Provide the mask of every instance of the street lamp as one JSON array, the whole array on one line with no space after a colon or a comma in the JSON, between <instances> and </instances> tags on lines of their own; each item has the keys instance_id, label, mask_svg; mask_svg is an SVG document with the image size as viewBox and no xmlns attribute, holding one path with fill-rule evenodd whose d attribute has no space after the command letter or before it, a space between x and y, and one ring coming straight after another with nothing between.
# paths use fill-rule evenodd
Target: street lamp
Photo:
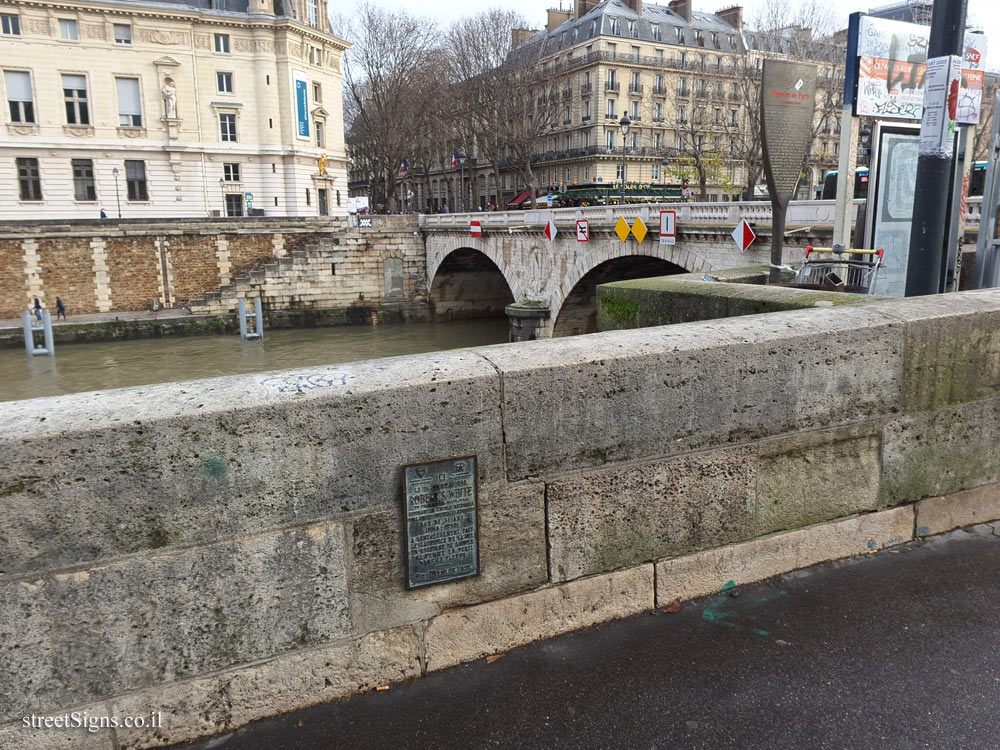
<instances>
[{"instance_id":1,"label":"street lamp","mask_svg":"<svg viewBox=\"0 0 1000 750\"><path fill-rule=\"evenodd\" d=\"M625 188L626 166L626 137L629 131L631 122L626 111L619 122L623 138L623 149L622 176L620 198L620 205L624 207L625 201Z\"/></svg>"},{"instance_id":2,"label":"street lamp","mask_svg":"<svg viewBox=\"0 0 1000 750\"><path fill-rule=\"evenodd\" d=\"M226 202L225 185L225 179L220 177L219 181L220 193L223 200L223 207L221 215L222 217L226 217L228 214L228 207Z\"/></svg>"},{"instance_id":3,"label":"street lamp","mask_svg":"<svg viewBox=\"0 0 1000 750\"><path fill-rule=\"evenodd\" d=\"M121 219L122 217L120 205L120 199L118 179L119 171L117 167L112 168L112 174L115 180L116 190L116 199L118 218Z\"/></svg>"},{"instance_id":4,"label":"street lamp","mask_svg":"<svg viewBox=\"0 0 1000 750\"><path fill-rule=\"evenodd\" d=\"M664 198L666 195L666 182L667 170L670 163L669 159L666 156L662 159L661 164L662 168L661 173L661 188Z\"/></svg>"}]
</instances>

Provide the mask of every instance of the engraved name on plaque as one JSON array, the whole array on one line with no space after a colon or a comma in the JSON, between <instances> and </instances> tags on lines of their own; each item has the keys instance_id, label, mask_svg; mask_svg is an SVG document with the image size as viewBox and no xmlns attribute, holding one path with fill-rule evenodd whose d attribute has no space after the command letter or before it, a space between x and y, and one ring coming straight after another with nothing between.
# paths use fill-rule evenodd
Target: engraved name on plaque
<instances>
[{"instance_id":1,"label":"engraved name on plaque","mask_svg":"<svg viewBox=\"0 0 1000 750\"><path fill-rule=\"evenodd\" d=\"M404 486L406 537L407 588L414 588L477 575L479 571L478 548L478 522L476 456L468 456L438 461L404 466Z\"/></svg>"}]
</instances>

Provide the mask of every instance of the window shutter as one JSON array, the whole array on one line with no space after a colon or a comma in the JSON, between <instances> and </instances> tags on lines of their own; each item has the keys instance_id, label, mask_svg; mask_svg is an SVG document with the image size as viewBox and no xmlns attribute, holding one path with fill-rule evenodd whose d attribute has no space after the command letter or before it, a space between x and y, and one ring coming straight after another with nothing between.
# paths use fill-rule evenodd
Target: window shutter
<instances>
[{"instance_id":1,"label":"window shutter","mask_svg":"<svg viewBox=\"0 0 1000 750\"><path fill-rule=\"evenodd\" d=\"M30 74L26 72L12 71L5 71L5 82L8 101L21 102L29 102L33 101L31 90Z\"/></svg>"},{"instance_id":2,"label":"window shutter","mask_svg":"<svg viewBox=\"0 0 1000 750\"><path fill-rule=\"evenodd\" d=\"M86 80L85 76L79 75L74 75L62 74L63 89L81 90L86 91Z\"/></svg>"},{"instance_id":3,"label":"window shutter","mask_svg":"<svg viewBox=\"0 0 1000 750\"><path fill-rule=\"evenodd\" d=\"M118 100L119 114L126 115L142 115L138 79L130 78L116 78L117 94Z\"/></svg>"}]
</instances>

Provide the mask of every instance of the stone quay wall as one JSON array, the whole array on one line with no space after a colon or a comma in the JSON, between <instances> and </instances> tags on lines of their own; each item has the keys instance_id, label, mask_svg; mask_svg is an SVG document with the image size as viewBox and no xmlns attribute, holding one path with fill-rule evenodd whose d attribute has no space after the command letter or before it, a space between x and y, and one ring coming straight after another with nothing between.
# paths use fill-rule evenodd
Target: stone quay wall
<instances>
[{"instance_id":1,"label":"stone quay wall","mask_svg":"<svg viewBox=\"0 0 1000 750\"><path fill-rule=\"evenodd\" d=\"M0 230L0 318L14 318L38 296L44 305L54 309L57 295L66 303L69 315L151 309L153 298L166 308L190 307L199 301L203 312L226 312L235 306L236 292L252 288L252 274L266 274L265 268L273 271L269 277L272 292L264 301L275 309L318 306L345 307L358 303L371 305L391 296L393 301L426 299L426 260L416 217L376 217L371 228L348 227L345 219L278 219L254 218L221 220L185 219L146 221L81 220L70 224L55 222L2 222ZM325 247L336 252L302 277L301 270ZM385 293L388 276L405 281L402 292ZM338 273L331 271L333 262L339 265Z\"/></svg>"},{"instance_id":2,"label":"stone quay wall","mask_svg":"<svg viewBox=\"0 0 1000 750\"><path fill-rule=\"evenodd\" d=\"M253 719L410 678L548 636L839 557L869 553L921 536L1000 516L1000 289L824 309L810 309L363 362L335 367L167 384L7 403L0 419L0 747L140 748L223 731ZM402 465L471 454L478 456L480 575L411 591L404 587ZM26 731L22 717L75 711L116 717L162 711L161 728Z\"/></svg>"}]
</instances>

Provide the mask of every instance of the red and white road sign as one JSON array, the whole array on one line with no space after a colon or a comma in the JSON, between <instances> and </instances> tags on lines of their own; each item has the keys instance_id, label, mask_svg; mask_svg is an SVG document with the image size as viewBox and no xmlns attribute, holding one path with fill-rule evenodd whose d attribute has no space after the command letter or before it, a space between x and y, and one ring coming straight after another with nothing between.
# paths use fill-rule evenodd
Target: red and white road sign
<instances>
[{"instance_id":1,"label":"red and white road sign","mask_svg":"<svg viewBox=\"0 0 1000 750\"><path fill-rule=\"evenodd\" d=\"M477 220L472 220L470 223L470 232L471 236L476 237L482 237L482 233L481 222Z\"/></svg>"},{"instance_id":2,"label":"red and white road sign","mask_svg":"<svg viewBox=\"0 0 1000 750\"><path fill-rule=\"evenodd\" d=\"M676 210L662 210L660 213L660 228L659 232L661 244L674 244L676 241Z\"/></svg>"},{"instance_id":3,"label":"red and white road sign","mask_svg":"<svg viewBox=\"0 0 1000 750\"><path fill-rule=\"evenodd\" d=\"M549 219L546 225L544 232L545 235L550 242L554 240L558 232L557 228L552 219Z\"/></svg>"},{"instance_id":4,"label":"red and white road sign","mask_svg":"<svg viewBox=\"0 0 1000 750\"><path fill-rule=\"evenodd\" d=\"M576 220L576 236L578 242L589 242L589 221L585 219Z\"/></svg>"},{"instance_id":5,"label":"red and white road sign","mask_svg":"<svg viewBox=\"0 0 1000 750\"><path fill-rule=\"evenodd\" d=\"M742 219L740 223L734 230L731 236L740 248L741 252L745 252L754 241L756 239L756 235L746 220Z\"/></svg>"}]
</instances>

